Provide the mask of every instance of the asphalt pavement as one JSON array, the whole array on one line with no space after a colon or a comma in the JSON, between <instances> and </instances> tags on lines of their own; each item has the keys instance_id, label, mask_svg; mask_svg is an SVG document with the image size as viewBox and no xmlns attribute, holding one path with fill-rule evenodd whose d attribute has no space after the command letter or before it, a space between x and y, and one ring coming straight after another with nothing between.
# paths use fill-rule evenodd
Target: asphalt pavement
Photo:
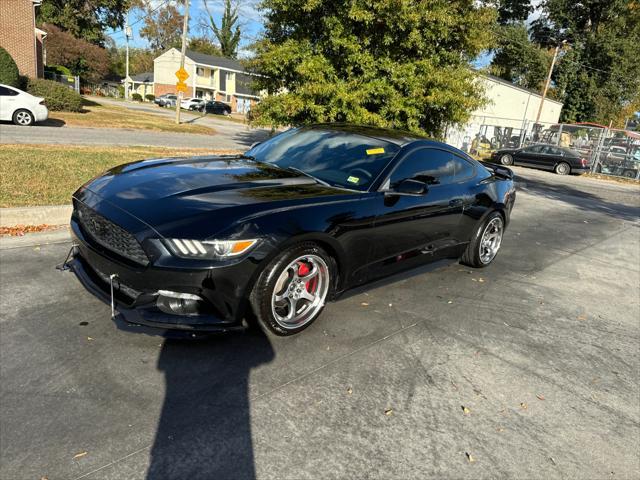
<instances>
[{"instance_id":1,"label":"asphalt pavement","mask_svg":"<svg viewBox=\"0 0 640 480\"><path fill-rule=\"evenodd\" d=\"M640 197L638 188L517 168L519 184L516 206L499 255L489 268L474 271L455 262L444 262L368 286L328 305L321 317L298 337L273 339L254 332L190 341L164 338L140 327L128 327L110 320L109 308L86 292L71 274L55 271L69 249L68 243L5 249L0 252L0 379L2 414L0 421L0 479L210 479L399 478L638 479L640 472Z\"/></svg>"}]
</instances>

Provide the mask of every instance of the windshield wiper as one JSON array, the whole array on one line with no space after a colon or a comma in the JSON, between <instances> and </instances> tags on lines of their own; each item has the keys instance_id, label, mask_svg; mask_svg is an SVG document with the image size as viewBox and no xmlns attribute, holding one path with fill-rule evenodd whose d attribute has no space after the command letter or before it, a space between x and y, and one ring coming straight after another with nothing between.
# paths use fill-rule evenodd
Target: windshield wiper
<instances>
[{"instance_id":1,"label":"windshield wiper","mask_svg":"<svg viewBox=\"0 0 640 480\"><path fill-rule=\"evenodd\" d=\"M290 170L299 173L315 180L316 182L325 186L332 187L329 183L318 178L302 170L295 167L290 166L285 168L287 169L285 170Z\"/></svg>"}]
</instances>

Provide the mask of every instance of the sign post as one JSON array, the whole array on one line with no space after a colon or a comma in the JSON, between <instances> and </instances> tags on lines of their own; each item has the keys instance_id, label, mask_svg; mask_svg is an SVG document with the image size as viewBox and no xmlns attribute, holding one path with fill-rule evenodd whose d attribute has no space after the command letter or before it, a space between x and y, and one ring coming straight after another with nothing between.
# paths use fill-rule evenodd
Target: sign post
<instances>
[{"instance_id":1,"label":"sign post","mask_svg":"<svg viewBox=\"0 0 640 480\"><path fill-rule=\"evenodd\" d=\"M176 116L175 123L180 125L180 120L181 102L183 95L187 90L187 86L185 82L189 75L184 68L187 34L189 22L189 0L185 0L185 8L183 26L181 52L180 69L176 72L176 76L179 80L176 84L176 89L178 93L178 97L176 103Z\"/></svg>"}]
</instances>

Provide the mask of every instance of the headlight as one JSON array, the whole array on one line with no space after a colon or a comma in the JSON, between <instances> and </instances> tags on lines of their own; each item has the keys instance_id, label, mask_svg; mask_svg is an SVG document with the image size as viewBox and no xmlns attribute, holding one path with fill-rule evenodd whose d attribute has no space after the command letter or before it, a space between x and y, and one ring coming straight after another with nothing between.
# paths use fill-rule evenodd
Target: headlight
<instances>
[{"instance_id":1,"label":"headlight","mask_svg":"<svg viewBox=\"0 0 640 480\"><path fill-rule=\"evenodd\" d=\"M257 243L257 239L243 240L209 240L205 241L182 239L167 239L165 242L173 254L179 257L186 258L220 259L236 257L247 252Z\"/></svg>"}]
</instances>

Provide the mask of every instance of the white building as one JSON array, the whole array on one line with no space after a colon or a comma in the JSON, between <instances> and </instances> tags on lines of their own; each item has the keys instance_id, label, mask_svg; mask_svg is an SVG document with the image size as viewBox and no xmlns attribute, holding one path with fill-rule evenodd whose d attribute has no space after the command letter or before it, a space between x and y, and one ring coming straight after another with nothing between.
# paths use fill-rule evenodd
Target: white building
<instances>
[{"instance_id":1,"label":"white building","mask_svg":"<svg viewBox=\"0 0 640 480\"><path fill-rule=\"evenodd\" d=\"M486 97L490 100L487 105L474 111L466 125L449 128L446 135L446 142L464 150L478 134L485 135L489 140L496 130L492 127L500 127L502 134L506 131L506 136L519 136L523 130L530 132L532 126L535 122L541 100L541 94L515 85L502 79L488 75L480 75L478 81L484 85ZM558 122L563 103L546 98L544 102L539 122L547 127Z\"/></svg>"}]
</instances>

